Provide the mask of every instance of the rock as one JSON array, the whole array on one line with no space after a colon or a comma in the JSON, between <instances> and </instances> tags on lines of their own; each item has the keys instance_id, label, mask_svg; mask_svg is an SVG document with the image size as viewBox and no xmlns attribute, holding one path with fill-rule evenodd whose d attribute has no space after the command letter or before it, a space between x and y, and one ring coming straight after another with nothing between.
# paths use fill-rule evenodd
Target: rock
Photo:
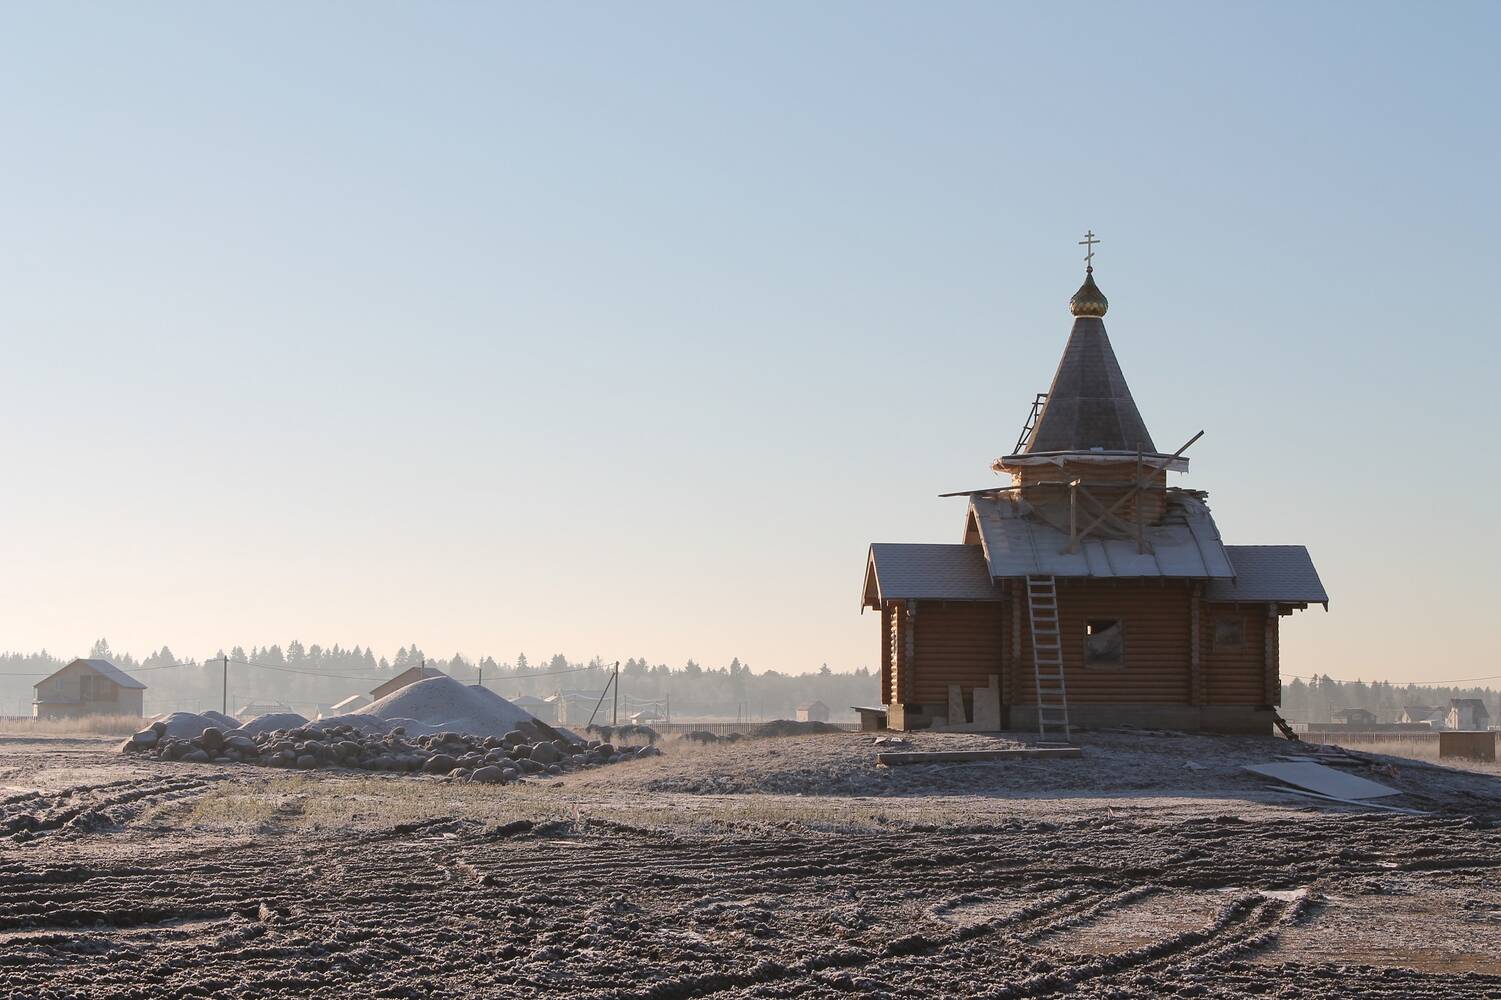
<instances>
[{"instance_id":1,"label":"rock","mask_svg":"<svg viewBox=\"0 0 1501 1000\"><path fill-rule=\"evenodd\" d=\"M296 758L295 764L298 769L308 770L316 768L318 764L317 758L310 754L304 754Z\"/></svg>"},{"instance_id":2,"label":"rock","mask_svg":"<svg viewBox=\"0 0 1501 1000\"><path fill-rule=\"evenodd\" d=\"M525 734L519 730L512 730L505 733L501 738L502 742L509 747L515 747L526 742L527 738Z\"/></svg>"},{"instance_id":3,"label":"rock","mask_svg":"<svg viewBox=\"0 0 1501 1000\"><path fill-rule=\"evenodd\" d=\"M146 749L136 744L132 738L126 738L119 745L117 749L119 753L126 754L136 752L141 752Z\"/></svg>"},{"instance_id":4,"label":"rock","mask_svg":"<svg viewBox=\"0 0 1501 1000\"><path fill-rule=\"evenodd\" d=\"M593 750L602 757L607 757L612 756L615 752L615 747L609 743L601 743Z\"/></svg>"},{"instance_id":5,"label":"rock","mask_svg":"<svg viewBox=\"0 0 1501 1000\"><path fill-rule=\"evenodd\" d=\"M456 759L446 754L439 753L432 756L423 764L421 769L426 773L435 774L447 774L456 767Z\"/></svg>"},{"instance_id":6,"label":"rock","mask_svg":"<svg viewBox=\"0 0 1501 1000\"><path fill-rule=\"evenodd\" d=\"M521 758L516 762L522 773L529 774L533 774L543 772L545 766L539 762L528 758Z\"/></svg>"},{"instance_id":7,"label":"rock","mask_svg":"<svg viewBox=\"0 0 1501 1000\"><path fill-rule=\"evenodd\" d=\"M204 729L202 733L195 742L198 746L207 751L212 755L216 755L224 746L224 735L222 730L216 727L209 727Z\"/></svg>"},{"instance_id":8,"label":"rock","mask_svg":"<svg viewBox=\"0 0 1501 1000\"><path fill-rule=\"evenodd\" d=\"M492 764L478 768L472 773L472 778L475 782L484 783L504 783L506 779L504 770L500 767Z\"/></svg>"},{"instance_id":9,"label":"rock","mask_svg":"<svg viewBox=\"0 0 1501 1000\"><path fill-rule=\"evenodd\" d=\"M562 754L550 743L539 743L532 747L529 758L544 765L554 764L562 759Z\"/></svg>"},{"instance_id":10,"label":"rock","mask_svg":"<svg viewBox=\"0 0 1501 1000\"><path fill-rule=\"evenodd\" d=\"M546 766L545 770L547 774L554 776L562 775L563 769L561 765L557 763L553 763Z\"/></svg>"},{"instance_id":11,"label":"rock","mask_svg":"<svg viewBox=\"0 0 1501 1000\"><path fill-rule=\"evenodd\" d=\"M508 766L502 766L501 771L506 782L511 782L517 780L520 775L516 768Z\"/></svg>"},{"instance_id":12,"label":"rock","mask_svg":"<svg viewBox=\"0 0 1501 1000\"><path fill-rule=\"evenodd\" d=\"M468 777L471 772L468 768L456 767L449 771L447 776L451 778L462 780Z\"/></svg>"},{"instance_id":13,"label":"rock","mask_svg":"<svg viewBox=\"0 0 1501 1000\"><path fill-rule=\"evenodd\" d=\"M518 761L530 757L532 747L522 744L511 748L510 753L511 758Z\"/></svg>"},{"instance_id":14,"label":"rock","mask_svg":"<svg viewBox=\"0 0 1501 1000\"><path fill-rule=\"evenodd\" d=\"M656 747L651 745L639 748L634 755L638 758L656 757L662 755L662 751Z\"/></svg>"},{"instance_id":15,"label":"rock","mask_svg":"<svg viewBox=\"0 0 1501 1000\"><path fill-rule=\"evenodd\" d=\"M211 759L209 755L205 750L196 747L180 755L177 759L183 762L192 763L208 763Z\"/></svg>"},{"instance_id":16,"label":"rock","mask_svg":"<svg viewBox=\"0 0 1501 1000\"><path fill-rule=\"evenodd\" d=\"M156 746L160 739L162 733L153 726L134 734L129 741L138 749L148 749Z\"/></svg>"}]
</instances>

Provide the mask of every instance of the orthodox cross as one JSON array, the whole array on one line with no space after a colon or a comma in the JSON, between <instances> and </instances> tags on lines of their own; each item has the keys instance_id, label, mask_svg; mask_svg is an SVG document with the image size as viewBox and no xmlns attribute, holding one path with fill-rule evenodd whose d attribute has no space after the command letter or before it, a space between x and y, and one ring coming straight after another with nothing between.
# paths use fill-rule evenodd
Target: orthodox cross
<instances>
[{"instance_id":1,"label":"orthodox cross","mask_svg":"<svg viewBox=\"0 0 1501 1000\"><path fill-rule=\"evenodd\" d=\"M1088 269L1092 271L1093 246L1100 242L1091 230L1087 232L1085 240L1079 241L1079 245L1087 245L1086 264Z\"/></svg>"}]
</instances>

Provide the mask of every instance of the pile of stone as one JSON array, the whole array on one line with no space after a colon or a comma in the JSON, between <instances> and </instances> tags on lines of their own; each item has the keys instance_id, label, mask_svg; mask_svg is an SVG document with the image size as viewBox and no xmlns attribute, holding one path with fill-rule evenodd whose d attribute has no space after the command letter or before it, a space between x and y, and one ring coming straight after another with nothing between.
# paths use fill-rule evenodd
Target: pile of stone
<instances>
[{"instance_id":1,"label":"pile of stone","mask_svg":"<svg viewBox=\"0 0 1501 1000\"><path fill-rule=\"evenodd\" d=\"M550 775L661 754L655 747L621 748L596 740L580 745L564 739L536 739L519 730L483 737L450 732L408 736L404 727L398 726L386 733L368 732L347 724L321 726L316 724L266 731L225 730L211 725L192 738L171 735L163 722L157 722L126 740L121 752L148 754L158 759L193 763L246 764L296 769L345 768L392 772L415 772L485 783L507 783L527 776Z\"/></svg>"}]
</instances>

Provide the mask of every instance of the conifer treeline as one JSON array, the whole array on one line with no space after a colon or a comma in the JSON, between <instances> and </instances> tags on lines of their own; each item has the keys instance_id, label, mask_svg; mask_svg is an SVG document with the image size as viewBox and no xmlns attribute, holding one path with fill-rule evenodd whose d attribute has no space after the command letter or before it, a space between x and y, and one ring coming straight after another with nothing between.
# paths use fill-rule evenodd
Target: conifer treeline
<instances>
[{"instance_id":1,"label":"conifer treeline","mask_svg":"<svg viewBox=\"0 0 1501 1000\"><path fill-rule=\"evenodd\" d=\"M1308 681L1296 678L1283 686L1281 714L1291 722L1333 722L1332 713L1342 709L1364 709L1374 712L1382 723L1399 721L1404 709L1410 706L1446 707L1452 698L1479 698L1486 704L1493 725L1501 724L1501 693L1486 687L1395 685L1385 682L1341 681L1325 676L1317 676Z\"/></svg>"},{"instance_id":2,"label":"conifer treeline","mask_svg":"<svg viewBox=\"0 0 1501 1000\"><path fill-rule=\"evenodd\" d=\"M477 660L458 654L445 658L430 656L416 644L401 647L393 657L377 656L369 647L292 643L222 649L201 662L185 665L167 645L139 660L127 652L115 653L103 638L95 643L88 656L108 660L146 684L146 714L221 708L227 659L229 712L253 703L288 705L305 714L326 709L353 694L364 693L409 668L425 664L470 685L479 682L507 698L525 694L544 697L562 692L602 693L614 666L597 657L581 664L560 654L533 662L522 652L511 663L486 656ZM836 674L825 665L812 674L788 674L773 670L755 672L736 658L723 667L703 666L691 660L676 668L635 656L621 662L621 715L653 707L675 716L791 718L797 706L819 699L838 717L850 717L849 706L879 703L878 681L867 668ZM30 715L33 684L71 660L43 653L0 653L0 715Z\"/></svg>"}]
</instances>

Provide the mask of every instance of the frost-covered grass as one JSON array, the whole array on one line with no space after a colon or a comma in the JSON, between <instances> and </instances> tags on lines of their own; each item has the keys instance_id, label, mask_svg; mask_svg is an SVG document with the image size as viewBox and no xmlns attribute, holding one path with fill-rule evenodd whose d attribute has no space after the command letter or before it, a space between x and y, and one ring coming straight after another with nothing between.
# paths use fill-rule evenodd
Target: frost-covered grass
<instances>
[{"instance_id":1,"label":"frost-covered grass","mask_svg":"<svg viewBox=\"0 0 1501 1000\"><path fill-rule=\"evenodd\" d=\"M1348 744L1359 751L1425 761L1494 775L1501 776L1501 763L1455 758L1439 758L1439 741L1436 737L1426 740L1403 739L1379 740Z\"/></svg>"},{"instance_id":2,"label":"frost-covered grass","mask_svg":"<svg viewBox=\"0 0 1501 1000\"><path fill-rule=\"evenodd\" d=\"M140 715L93 715L72 719L22 719L0 720L0 735L11 736L125 736L133 734L145 726L146 722Z\"/></svg>"}]
</instances>

